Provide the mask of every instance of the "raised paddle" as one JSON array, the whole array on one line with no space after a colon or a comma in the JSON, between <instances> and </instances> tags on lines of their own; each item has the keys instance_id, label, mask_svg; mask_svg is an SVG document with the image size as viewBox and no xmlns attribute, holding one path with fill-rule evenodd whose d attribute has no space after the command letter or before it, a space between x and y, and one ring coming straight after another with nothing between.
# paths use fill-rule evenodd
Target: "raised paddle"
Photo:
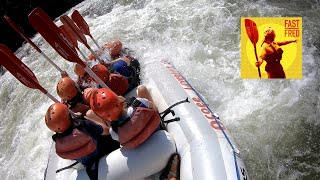
<instances>
[{"instance_id":1,"label":"raised paddle","mask_svg":"<svg viewBox=\"0 0 320 180\"><path fill-rule=\"evenodd\" d=\"M43 37L58 53L60 55L65 59L70 62L74 62L77 63L82 66L87 73L102 87L110 89L90 68L90 67L85 64L78 56L75 52L75 47L71 41L69 39L53 22L50 18L42 9L38 8L35 8L29 15L29 21L30 23ZM85 57L83 54L82 55Z\"/></svg>"},{"instance_id":2,"label":"raised paddle","mask_svg":"<svg viewBox=\"0 0 320 180\"><path fill-rule=\"evenodd\" d=\"M99 57L91 48L88 44L86 39L84 35L80 30L74 23L67 15L64 15L60 17L60 21L65 25L66 29L68 29L68 31L73 33L77 40L86 46L95 57L100 63L104 63Z\"/></svg>"},{"instance_id":3,"label":"raised paddle","mask_svg":"<svg viewBox=\"0 0 320 180\"><path fill-rule=\"evenodd\" d=\"M78 48L78 42L76 38L73 34L73 33L68 30L65 25L61 25L60 27L59 25L59 29L64 33L65 33L66 36L71 40L73 44L76 48L77 50Z\"/></svg>"},{"instance_id":4,"label":"raised paddle","mask_svg":"<svg viewBox=\"0 0 320 180\"><path fill-rule=\"evenodd\" d=\"M89 27L85 20L84 20L82 16L79 12L80 11L75 10L72 14L71 17L72 19L76 24L82 32L84 34L89 36L93 41L98 48L98 49L102 49L101 48L91 34L90 31Z\"/></svg>"},{"instance_id":5,"label":"raised paddle","mask_svg":"<svg viewBox=\"0 0 320 180\"><path fill-rule=\"evenodd\" d=\"M76 62L81 61L74 51L76 49L75 48L71 41L64 34L52 21L49 16L43 16L43 12L44 13L42 9L38 8L35 8L29 15L29 21L33 28L39 32L43 37L57 52L57 53L65 59L71 62ZM78 62L84 67L84 63Z\"/></svg>"},{"instance_id":6,"label":"raised paddle","mask_svg":"<svg viewBox=\"0 0 320 180\"><path fill-rule=\"evenodd\" d=\"M40 85L36 77L32 71L18 58L14 55L14 54L6 45L2 44L0 44L0 64L4 66L10 73L18 79L21 83L30 88L39 90L52 100L55 102L59 103L60 101L58 100L53 96L45 89ZM74 112L69 109L70 114L74 117L78 117L77 116Z\"/></svg>"},{"instance_id":7,"label":"raised paddle","mask_svg":"<svg viewBox=\"0 0 320 180\"><path fill-rule=\"evenodd\" d=\"M42 87L39 83L36 77L32 71L19 59L15 56L13 52L5 45L4 44L0 44L0 64L4 66L10 73L18 79L21 83L30 88L39 90L55 102L60 102L55 98Z\"/></svg>"},{"instance_id":8,"label":"raised paddle","mask_svg":"<svg viewBox=\"0 0 320 180\"><path fill-rule=\"evenodd\" d=\"M245 19L245 25L247 34L254 47L255 57L256 57L256 61L258 61L258 58L256 48L256 44L258 41L259 37L258 30L256 25L253 21L249 19ZM261 76L260 67L256 67L258 68L258 71L260 79L261 79Z\"/></svg>"},{"instance_id":9,"label":"raised paddle","mask_svg":"<svg viewBox=\"0 0 320 180\"><path fill-rule=\"evenodd\" d=\"M37 47L23 31L23 30L14 23L9 17L5 15L4 17L13 29L23 37L24 39L25 40L45 58L50 63L59 71L61 72L59 73L64 73L64 71L59 67L51 60L47 57L45 53L42 52L40 48Z\"/></svg>"}]
</instances>

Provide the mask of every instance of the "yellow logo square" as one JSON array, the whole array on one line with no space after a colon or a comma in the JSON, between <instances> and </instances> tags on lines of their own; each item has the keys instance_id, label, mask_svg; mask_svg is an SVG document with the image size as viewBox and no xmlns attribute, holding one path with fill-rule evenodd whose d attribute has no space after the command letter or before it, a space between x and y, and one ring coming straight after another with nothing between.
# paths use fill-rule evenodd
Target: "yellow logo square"
<instances>
[{"instance_id":1,"label":"yellow logo square","mask_svg":"<svg viewBox=\"0 0 320 180\"><path fill-rule=\"evenodd\" d=\"M282 17L276 18L254 17L241 17L241 78L261 78L265 79L270 78L277 78L302 79L302 17Z\"/></svg>"}]
</instances>

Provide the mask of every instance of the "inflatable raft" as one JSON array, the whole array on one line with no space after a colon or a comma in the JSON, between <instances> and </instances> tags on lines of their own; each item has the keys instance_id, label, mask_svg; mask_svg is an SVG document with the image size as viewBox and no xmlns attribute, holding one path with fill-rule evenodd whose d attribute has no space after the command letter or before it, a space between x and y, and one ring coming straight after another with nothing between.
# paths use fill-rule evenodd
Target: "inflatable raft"
<instances>
[{"instance_id":1,"label":"inflatable raft","mask_svg":"<svg viewBox=\"0 0 320 180\"><path fill-rule=\"evenodd\" d=\"M159 130L151 136L141 145L138 148L127 150L120 148L101 158L99 162L98 175L99 179L117 180L132 179L159 179L159 175L166 165L172 153L178 152L181 156L180 179L185 180L223 180L227 179L232 180L245 180L249 179L244 163L239 156L239 152L225 127L217 115L212 112L203 99L186 80L171 64L166 61L157 61L145 65L147 81L145 83L149 89L158 107L160 112L166 109L171 105L188 98L189 103L182 103L172 108L170 113L164 119L165 121L175 119L175 121L165 124L167 131L163 130ZM45 180L61 179L62 180L89 179L84 168L78 165L58 173L54 172L75 162L62 159L57 156L53 144L45 174ZM128 96L136 95L134 89Z\"/></svg>"}]
</instances>

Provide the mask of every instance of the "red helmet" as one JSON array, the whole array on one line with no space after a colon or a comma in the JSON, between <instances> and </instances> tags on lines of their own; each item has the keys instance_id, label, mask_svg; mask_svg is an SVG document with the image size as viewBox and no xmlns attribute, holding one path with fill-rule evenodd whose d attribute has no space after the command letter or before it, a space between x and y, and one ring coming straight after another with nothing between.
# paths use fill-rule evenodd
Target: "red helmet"
<instances>
[{"instance_id":1,"label":"red helmet","mask_svg":"<svg viewBox=\"0 0 320 180\"><path fill-rule=\"evenodd\" d=\"M90 105L90 99L92 96L97 90L96 88L86 88L83 92L83 102L84 100L85 104Z\"/></svg>"},{"instance_id":2,"label":"red helmet","mask_svg":"<svg viewBox=\"0 0 320 180\"><path fill-rule=\"evenodd\" d=\"M61 133L68 129L71 125L71 119L70 121L69 111L67 106L61 103L53 103L48 109L45 116L45 122L48 128L53 131L59 133Z\"/></svg>"},{"instance_id":3,"label":"red helmet","mask_svg":"<svg viewBox=\"0 0 320 180\"><path fill-rule=\"evenodd\" d=\"M93 111L101 118L106 121L110 122L115 120L119 116L122 111L124 103L120 99L114 92L108 89L104 88L100 88L94 94L90 100L90 106Z\"/></svg>"},{"instance_id":4,"label":"red helmet","mask_svg":"<svg viewBox=\"0 0 320 180\"><path fill-rule=\"evenodd\" d=\"M108 82L110 74L109 70L103 65L101 64L96 64L98 65L94 65L92 68L92 71L104 82Z\"/></svg>"},{"instance_id":5,"label":"red helmet","mask_svg":"<svg viewBox=\"0 0 320 180\"><path fill-rule=\"evenodd\" d=\"M84 69L81 65L77 63L74 68L74 70L75 74L79 76L79 77L83 77L86 71ZM86 62L85 64L87 64Z\"/></svg>"},{"instance_id":6,"label":"red helmet","mask_svg":"<svg viewBox=\"0 0 320 180\"><path fill-rule=\"evenodd\" d=\"M69 77L64 77L58 82L57 87L57 93L62 100L70 100L76 96L78 92L78 90L76 86L74 81Z\"/></svg>"},{"instance_id":7,"label":"red helmet","mask_svg":"<svg viewBox=\"0 0 320 180\"><path fill-rule=\"evenodd\" d=\"M122 49L122 45L121 41L117 40L114 40L114 41L106 43L104 46L106 48L110 50L110 55L112 56L116 56Z\"/></svg>"}]
</instances>

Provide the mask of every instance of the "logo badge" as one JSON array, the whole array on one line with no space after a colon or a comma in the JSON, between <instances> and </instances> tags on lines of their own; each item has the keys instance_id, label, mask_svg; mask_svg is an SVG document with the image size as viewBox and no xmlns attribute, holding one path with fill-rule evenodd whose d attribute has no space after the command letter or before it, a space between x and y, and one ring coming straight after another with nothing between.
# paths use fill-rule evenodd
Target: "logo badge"
<instances>
[{"instance_id":1,"label":"logo badge","mask_svg":"<svg viewBox=\"0 0 320 180\"><path fill-rule=\"evenodd\" d=\"M302 79L302 17L282 17L276 18L254 17L241 17L241 78L251 78L272 79L276 78L297 79Z\"/></svg>"}]
</instances>

